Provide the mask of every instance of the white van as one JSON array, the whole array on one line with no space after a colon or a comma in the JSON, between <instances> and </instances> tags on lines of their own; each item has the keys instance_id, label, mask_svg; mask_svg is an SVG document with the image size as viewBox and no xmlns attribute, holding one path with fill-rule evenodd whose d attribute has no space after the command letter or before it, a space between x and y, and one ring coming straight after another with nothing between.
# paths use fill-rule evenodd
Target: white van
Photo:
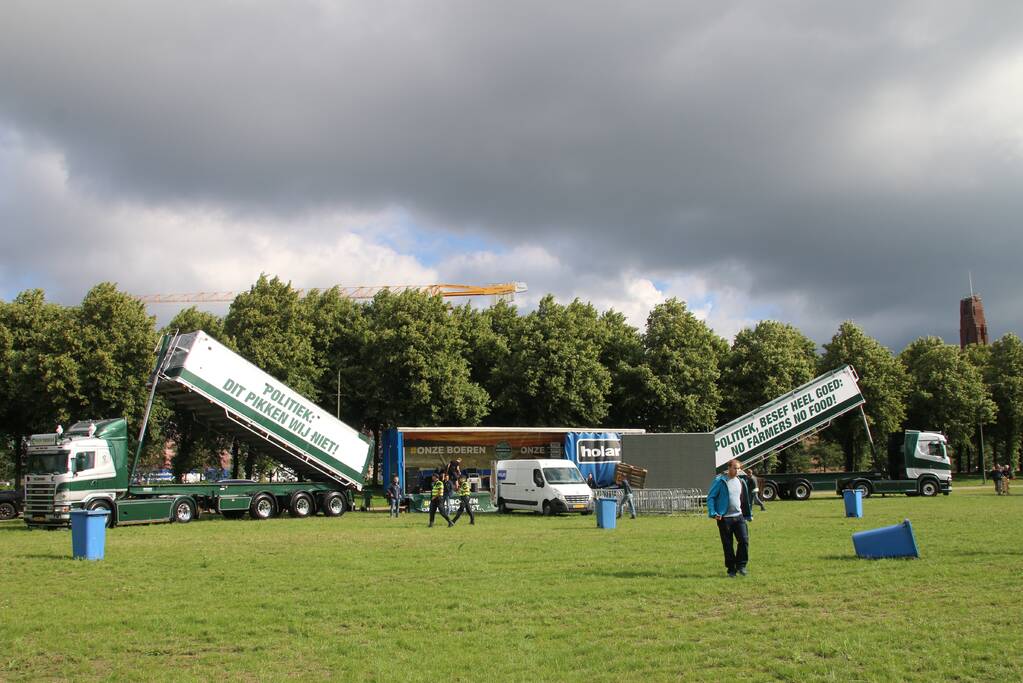
<instances>
[{"instance_id":1,"label":"white van","mask_svg":"<svg viewBox=\"0 0 1023 683\"><path fill-rule=\"evenodd\" d=\"M495 495L499 512L506 513L515 509L529 510L551 515L561 512L579 512L586 515L592 512L594 505L592 492L581 475L575 463L564 459L540 459L536 460L503 460L496 463L496 490Z\"/></svg>"}]
</instances>

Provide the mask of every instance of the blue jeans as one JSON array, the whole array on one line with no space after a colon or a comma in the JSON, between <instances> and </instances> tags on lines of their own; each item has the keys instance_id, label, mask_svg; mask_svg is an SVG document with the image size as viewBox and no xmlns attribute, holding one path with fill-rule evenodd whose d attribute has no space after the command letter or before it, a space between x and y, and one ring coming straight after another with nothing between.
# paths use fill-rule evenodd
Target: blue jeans
<instances>
[{"instance_id":1,"label":"blue jeans","mask_svg":"<svg viewBox=\"0 0 1023 683\"><path fill-rule=\"evenodd\" d=\"M724 553L725 566L729 574L734 574L740 569L744 569L748 562L748 529L745 519L741 516L735 517L724 517L717 521L720 536ZM733 549L733 538L735 539L737 547Z\"/></svg>"},{"instance_id":2,"label":"blue jeans","mask_svg":"<svg viewBox=\"0 0 1023 683\"><path fill-rule=\"evenodd\" d=\"M390 499L390 516L398 517L399 513L400 499L395 497Z\"/></svg>"},{"instance_id":3,"label":"blue jeans","mask_svg":"<svg viewBox=\"0 0 1023 683\"><path fill-rule=\"evenodd\" d=\"M623 509L626 504L628 505L630 512L630 518L635 519L637 515L634 502L633 494L628 494L618 503L616 516L620 518L622 515Z\"/></svg>"}]
</instances>

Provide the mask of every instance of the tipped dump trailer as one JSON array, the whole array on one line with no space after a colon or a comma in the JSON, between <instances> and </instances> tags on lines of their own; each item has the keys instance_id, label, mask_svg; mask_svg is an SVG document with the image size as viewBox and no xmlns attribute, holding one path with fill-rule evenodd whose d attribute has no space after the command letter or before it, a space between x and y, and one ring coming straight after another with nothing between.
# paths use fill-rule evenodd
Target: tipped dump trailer
<instances>
[{"instance_id":1,"label":"tipped dump trailer","mask_svg":"<svg viewBox=\"0 0 1023 683\"><path fill-rule=\"evenodd\" d=\"M731 459L738 459L744 467L752 467L771 455L826 427L836 418L863 405L865 400L858 387L858 377L851 366L847 365L820 376L796 389L755 409L715 430L715 465L718 471L723 471Z\"/></svg>"},{"instance_id":2,"label":"tipped dump trailer","mask_svg":"<svg viewBox=\"0 0 1023 683\"><path fill-rule=\"evenodd\" d=\"M284 510L299 518L320 512L328 516L338 516L351 507L351 490L361 490L373 450L372 441L201 331L163 336L150 382L150 397L139 433L138 447L129 468L127 448L127 424L123 418L80 421L64 432L31 436L26 481L25 522L30 526L67 526L72 509L105 509L111 511L110 524L147 523L165 521L189 522L205 510L236 518L247 513L255 519L267 519ZM157 392L217 431L246 443L253 452L271 457L295 473L299 481L282 483L238 481L144 487L132 483L153 399Z\"/></svg>"},{"instance_id":3,"label":"tipped dump trailer","mask_svg":"<svg viewBox=\"0 0 1023 683\"><path fill-rule=\"evenodd\" d=\"M715 465L720 473L734 457L746 468L752 468L769 456L828 426L834 419L855 409L860 409L867 435L872 439L862 407L865 403L854 368L847 365L827 373L715 430ZM764 500L786 499L807 500L814 490L835 491L840 494L846 489L860 489L865 495L891 493L931 496L941 493L948 494L951 488L951 470L946 438L938 432L908 431L891 435L887 471L811 473L805 472L768 474L758 477Z\"/></svg>"}]
</instances>

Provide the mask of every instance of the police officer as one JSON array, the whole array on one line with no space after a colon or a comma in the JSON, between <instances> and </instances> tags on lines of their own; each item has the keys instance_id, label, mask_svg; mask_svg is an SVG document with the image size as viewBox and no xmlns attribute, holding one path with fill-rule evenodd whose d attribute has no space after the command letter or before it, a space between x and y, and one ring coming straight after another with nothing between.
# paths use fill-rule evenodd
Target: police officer
<instances>
[{"instance_id":1,"label":"police officer","mask_svg":"<svg viewBox=\"0 0 1023 683\"><path fill-rule=\"evenodd\" d=\"M468 512L470 519L470 525L474 525L474 513L472 509L470 496L471 490L466 476L462 475L459 480L458 488L456 493L460 501L460 505L452 523L456 523L464 511Z\"/></svg>"},{"instance_id":2,"label":"police officer","mask_svg":"<svg viewBox=\"0 0 1023 683\"><path fill-rule=\"evenodd\" d=\"M429 520L429 527L433 527L436 512L439 510L440 514L448 523L448 527L454 526L446 511L446 500L444 488L444 483L436 473L432 477L431 501L429 508L430 519Z\"/></svg>"}]
</instances>

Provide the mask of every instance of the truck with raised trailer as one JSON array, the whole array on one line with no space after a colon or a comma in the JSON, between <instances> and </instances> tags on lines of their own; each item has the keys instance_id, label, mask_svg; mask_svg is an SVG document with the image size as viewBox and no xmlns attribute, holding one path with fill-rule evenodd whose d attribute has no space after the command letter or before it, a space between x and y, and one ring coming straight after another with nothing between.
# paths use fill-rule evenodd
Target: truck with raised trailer
<instances>
[{"instance_id":1,"label":"truck with raised trailer","mask_svg":"<svg viewBox=\"0 0 1023 683\"><path fill-rule=\"evenodd\" d=\"M794 390L755 409L715 430L715 466L720 473L731 459L738 459L744 469L752 468L768 457L827 427L833 419L859 408L872 449L873 442L863 409L865 400L858 386L858 377L854 369L847 365L822 375ZM872 493L896 493L930 496L951 491L951 468L946 439L941 433L910 430L890 435L887 471L764 474L758 477L762 496L766 500L786 499L807 500L815 489L840 492L848 488L858 489L868 496Z\"/></svg>"},{"instance_id":2,"label":"truck with raised trailer","mask_svg":"<svg viewBox=\"0 0 1023 683\"><path fill-rule=\"evenodd\" d=\"M122 418L78 421L66 431L34 435L29 439L24 518L29 527L68 526L72 509L108 510L110 525L162 522L187 523L205 512L231 517L270 518L286 510L296 518L318 513L337 517L352 507L351 492L361 490L372 455L372 441L204 333L197 331L186 334L168 334L162 338L149 384L150 391L134 457L129 462L127 422ZM252 451L273 458L294 473L298 481L280 483L237 481L147 486L134 483L134 477L154 397L158 393L220 432L247 444Z\"/></svg>"}]
</instances>

